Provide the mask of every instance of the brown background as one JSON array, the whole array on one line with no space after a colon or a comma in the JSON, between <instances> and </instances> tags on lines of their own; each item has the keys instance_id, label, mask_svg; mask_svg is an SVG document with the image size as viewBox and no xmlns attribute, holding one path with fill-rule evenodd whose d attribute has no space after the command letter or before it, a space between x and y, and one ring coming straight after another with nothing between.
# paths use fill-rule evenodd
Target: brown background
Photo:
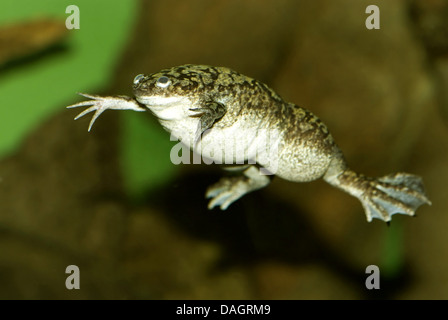
<instances>
[{"instance_id":1,"label":"brown background","mask_svg":"<svg viewBox=\"0 0 448 320\"><path fill-rule=\"evenodd\" d=\"M442 1L375 1L381 11L381 30L366 30L365 25L367 1L352 0L338 1L184 0L142 1L139 20L115 74L113 84L108 93L130 92L131 81L136 74L155 72L162 68L187 63L227 66L267 83L286 99L310 109L326 123L354 169L369 175L382 175L396 171L411 172L422 176L433 205L420 208L416 219L395 215L390 228L378 220L367 224L360 202L320 181L300 185L277 179L265 189L247 196L225 212L207 211L203 193L206 187L218 179L220 170L206 166L183 166L180 174L147 196L144 204L134 205L124 195L117 153L117 142L120 135L119 113L105 113L91 135L86 132L88 119L72 122L75 112L63 110L34 131L18 152L0 162L3 175L0 189L0 298L32 298L257 299L354 299L362 298L448 299L448 264L447 245L448 207L446 183L448 176L448 72L447 5ZM382 275L381 290L372 292L365 289L365 268L372 263L383 267L388 236L402 233L402 264L398 271ZM79 265L81 272L81 290L70 291L65 288L65 267L71 264ZM147 125L157 125L152 119Z\"/></svg>"}]
</instances>

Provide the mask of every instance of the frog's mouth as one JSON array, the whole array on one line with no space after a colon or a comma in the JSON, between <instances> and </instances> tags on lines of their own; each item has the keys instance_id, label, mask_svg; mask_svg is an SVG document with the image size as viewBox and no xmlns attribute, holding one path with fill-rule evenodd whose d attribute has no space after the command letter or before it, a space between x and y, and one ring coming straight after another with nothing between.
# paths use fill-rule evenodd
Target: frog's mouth
<instances>
[{"instance_id":1,"label":"frog's mouth","mask_svg":"<svg viewBox=\"0 0 448 320\"><path fill-rule=\"evenodd\" d=\"M140 96L135 99L140 103L145 105L149 108L154 107L164 107L185 102L186 98L182 97L172 96L168 97L160 96Z\"/></svg>"},{"instance_id":2,"label":"frog's mouth","mask_svg":"<svg viewBox=\"0 0 448 320\"><path fill-rule=\"evenodd\" d=\"M145 105L158 119L163 120L177 120L185 118L185 110L184 106L189 105L190 101L185 97L173 96L166 97L162 96L140 96L135 98L139 103Z\"/></svg>"}]
</instances>

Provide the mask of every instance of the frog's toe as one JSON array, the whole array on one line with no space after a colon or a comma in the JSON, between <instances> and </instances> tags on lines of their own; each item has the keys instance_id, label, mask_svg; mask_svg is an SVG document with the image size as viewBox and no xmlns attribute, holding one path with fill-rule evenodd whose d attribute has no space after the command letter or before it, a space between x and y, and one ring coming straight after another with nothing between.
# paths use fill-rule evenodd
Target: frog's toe
<instances>
[{"instance_id":1,"label":"frog's toe","mask_svg":"<svg viewBox=\"0 0 448 320\"><path fill-rule=\"evenodd\" d=\"M232 177L224 177L215 184L209 187L206 192L206 198L211 198L207 208L211 209L218 206L223 210L226 210L231 204L250 192L261 188L265 186L269 183L270 179L266 176L260 175L255 167L250 167L245 170L243 175Z\"/></svg>"},{"instance_id":2,"label":"frog's toe","mask_svg":"<svg viewBox=\"0 0 448 320\"><path fill-rule=\"evenodd\" d=\"M211 209L217 206L219 206L222 210L226 210L229 205L237 200L245 194L246 192L245 188L242 186L243 182L240 177L224 177L217 183L209 187L206 192L206 198L211 198L207 208Z\"/></svg>"},{"instance_id":3,"label":"frog's toe","mask_svg":"<svg viewBox=\"0 0 448 320\"><path fill-rule=\"evenodd\" d=\"M228 206L239 198L240 197L235 197L235 195L230 191L225 191L221 193L211 199L208 205L208 209L212 209L215 207L219 206L221 210L226 210Z\"/></svg>"},{"instance_id":4,"label":"frog's toe","mask_svg":"<svg viewBox=\"0 0 448 320\"><path fill-rule=\"evenodd\" d=\"M229 191L235 183L237 183L238 178L223 177L216 183L207 188L206 194L206 198L212 198L216 197L224 192Z\"/></svg>"},{"instance_id":5,"label":"frog's toe","mask_svg":"<svg viewBox=\"0 0 448 320\"><path fill-rule=\"evenodd\" d=\"M82 93L78 93L81 95L92 100L84 101L68 106L67 108L85 107L87 106L89 107L78 115L75 119L76 120L91 112L95 111L89 125L88 131L90 131L94 123L99 116L105 111L109 109L120 110L147 111L146 109L138 104L138 102L133 99L126 96L110 96L102 97L100 96Z\"/></svg>"}]
</instances>

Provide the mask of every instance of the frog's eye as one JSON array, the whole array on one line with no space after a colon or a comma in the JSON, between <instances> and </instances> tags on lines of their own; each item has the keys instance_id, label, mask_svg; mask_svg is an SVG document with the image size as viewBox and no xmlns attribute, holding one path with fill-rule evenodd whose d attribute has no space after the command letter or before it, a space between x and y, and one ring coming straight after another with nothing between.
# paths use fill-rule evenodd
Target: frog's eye
<instances>
[{"instance_id":1,"label":"frog's eye","mask_svg":"<svg viewBox=\"0 0 448 320\"><path fill-rule=\"evenodd\" d=\"M159 88L164 88L168 87L171 83L171 81L168 77L164 76L158 78L156 82L156 86L161 87Z\"/></svg>"},{"instance_id":2,"label":"frog's eye","mask_svg":"<svg viewBox=\"0 0 448 320\"><path fill-rule=\"evenodd\" d=\"M133 85L137 85L146 77L142 74L137 75L134 79L133 83L135 84Z\"/></svg>"}]
</instances>

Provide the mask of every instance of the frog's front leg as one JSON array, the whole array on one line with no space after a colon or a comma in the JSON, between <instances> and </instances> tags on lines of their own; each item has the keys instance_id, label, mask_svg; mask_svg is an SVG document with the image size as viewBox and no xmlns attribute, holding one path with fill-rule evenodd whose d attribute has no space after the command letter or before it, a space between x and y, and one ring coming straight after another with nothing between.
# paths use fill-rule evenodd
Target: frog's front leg
<instances>
[{"instance_id":1,"label":"frog's front leg","mask_svg":"<svg viewBox=\"0 0 448 320\"><path fill-rule=\"evenodd\" d=\"M200 117L199 120L198 126L196 131L195 136L194 144L198 143L203 133L207 130L211 128L216 121L223 117L226 112L226 107L222 104L218 102L214 101L208 101L203 103L202 102L202 106L198 108L191 108L188 110L195 112L191 117Z\"/></svg>"},{"instance_id":2,"label":"frog's front leg","mask_svg":"<svg viewBox=\"0 0 448 320\"><path fill-rule=\"evenodd\" d=\"M248 193L262 188L266 186L270 183L270 176L261 174L259 169L254 165L252 165L243 171L242 175L234 177L222 177L219 181L208 188L206 192L206 198L211 198L207 208L211 209L216 206L220 206L221 210L226 210L228 206L243 196Z\"/></svg>"},{"instance_id":3,"label":"frog's front leg","mask_svg":"<svg viewBox=\"0 0 448 320\"><path fill-rule=\"evenodd\" d=\"M129 97L125 96L112 96L102 97L102 96L79 93L81 95L92 100L85 101L74 104L67 107L68 108L74 108L78 107L91 106L79 114L75 119L76 120L85 115L91 112L96 111L90 122L89 126L88 131L90 131L95 121L104 111L109 109L120 110L146 111L146 108L142 107L137 101Z\"/></svg>"}]
</instances>

